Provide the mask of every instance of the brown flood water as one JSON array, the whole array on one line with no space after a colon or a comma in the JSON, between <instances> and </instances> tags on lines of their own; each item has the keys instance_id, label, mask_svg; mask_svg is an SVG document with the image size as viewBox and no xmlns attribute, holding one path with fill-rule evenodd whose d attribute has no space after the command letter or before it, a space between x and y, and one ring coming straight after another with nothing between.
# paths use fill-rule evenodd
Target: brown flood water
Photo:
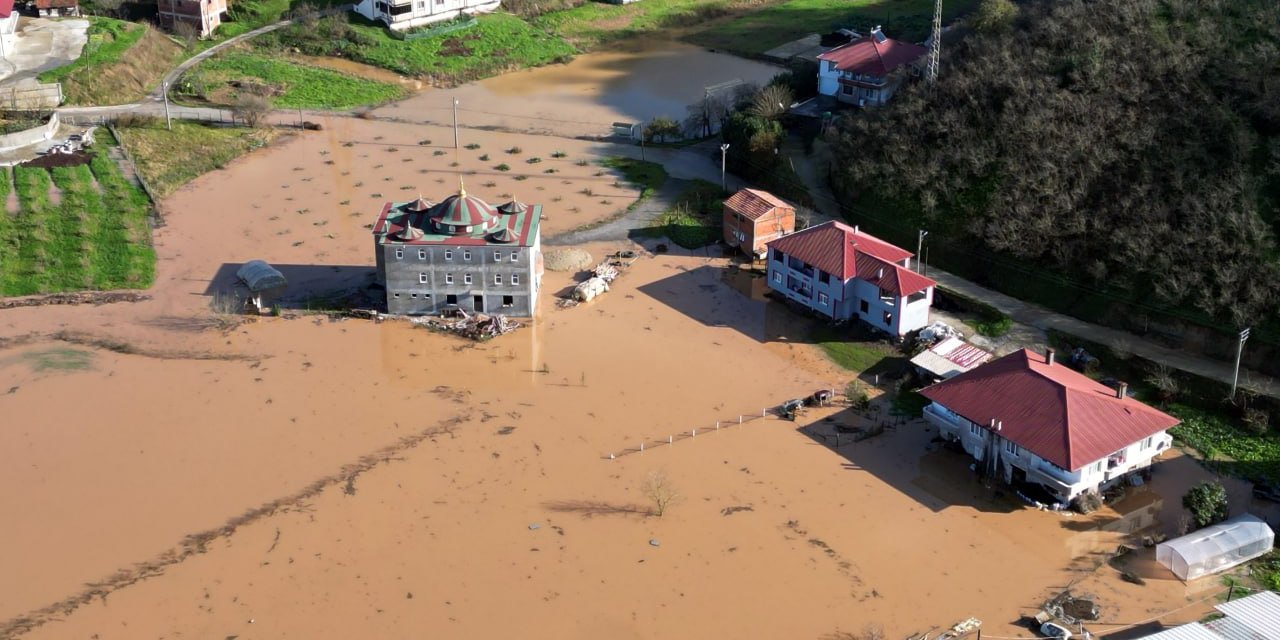
<instances>
[{"instance_id":1,"label":"brown flood water","mask_svg":"<svg viewBox=\"0 0 1280 640\"><path fill-rule=\"evenodd\" d=\"M784 70L780 67L713 52L676 41L638 39L612 50L579 55L568 64L547 66L507 74L450 89L428 90L401 102L376 110L375 114L441 124L452 123L452 99L459 100L459 121L467 126L500 128L573 136L609 134L613 122L641 122L663 115L681 121L687 116L686 106L700 99L708 86L737 80L761 85Z\"/></svg>"},{"instance_id":2,"label":"brown flood water","mask_svg":"<svg viewBox=\"0 0 1280 640\"><path fill-rule=\"evenodd\" d=\"M1149 493L1135 492L1130 511L1082 518L1021 509L970 479L964 459L931 446L932 433L919 423L901 424L880 437L835 449L807 433L825 420L856 421L841 409L814 411L797 422L736 419L822 387L842 388L849 378L801 338L804 325L783 307L759 300L756 283L709 254L645 254L608 295L589 305L558 311L549 296L572 285L567 274L548 274L540 318L534 325L480 346L394 322L264 319L224 331L195 328L231 268L252 257L287 266L295 290L318 291L365 282L372 270L367 224L386 197L444 197L464 171L469 191L488 198L516 188L524 201L552 201L547 228L562 230L616 210L575 192L596 178L572 161L600 151L586 142L468 131L481 150L435 156L448 129L356 120L332 120L324 131L297 136L197 180L165 202L167 225L157 231L158 277L150 301L129 305L16 309L0 312L0 337L65 329L128 342L151 355L128 355L41 341L0 353L0 466L5 579L0 581L0 638L316 638L523 637L550 638L816 637L879 623L892 639L978 616L991 636L1027 637L1017 618L1068 582L1098 595L1108 623L1132 622L1193 602L1219 586L1212 579L1188 586L1154 570L1145 587L1130 585L1097 560L1139 526L1174 527L1179 493L1203 472L1185 457L1163 463ZM520 145L569 178L515 180L476 156ZM680 496L663 517L646 516L645 478L662 470ZM177 352L241 355L245 360L190 360ZM1194 620L1207 605L1186 608L1169 621ZM554 144L570 155L562 161L548 159ZM588 246L597 257L618 246Z\"/></svg>"}]
</instances>

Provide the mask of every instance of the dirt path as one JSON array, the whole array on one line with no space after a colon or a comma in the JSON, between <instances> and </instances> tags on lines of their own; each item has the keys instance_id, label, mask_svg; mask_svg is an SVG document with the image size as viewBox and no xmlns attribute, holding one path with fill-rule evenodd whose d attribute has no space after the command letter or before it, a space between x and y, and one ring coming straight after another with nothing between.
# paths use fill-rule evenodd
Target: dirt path
<instances>
[{"instance_id":1,"label":"dirt path","mask_svg":"<svg viewBox=\"0 0 1280 640\"><path fill-rule=\"evenodd\" d=\"M575 230L547 238L544 243L552 246L561 245L574 245L595 242L628 240L632 231L646 227L663 213L671 208L690 183L685 180L668 178L656 192L627 211L621 217L587 228Z\"/></svg>"}]
</instances>

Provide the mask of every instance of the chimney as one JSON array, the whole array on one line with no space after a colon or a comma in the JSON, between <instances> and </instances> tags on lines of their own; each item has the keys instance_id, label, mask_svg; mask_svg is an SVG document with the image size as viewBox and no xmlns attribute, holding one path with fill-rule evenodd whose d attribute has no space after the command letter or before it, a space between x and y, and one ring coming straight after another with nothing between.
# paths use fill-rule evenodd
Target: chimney
<instances>
[{"instance_id":1,"label":"chimney","mask_svg":"<svg viewBox=\"0 0 1280 640\"><path fill-rule=\"evenodd\" d=\"M859 233L859 227L860 226L856 225L853 227L853 231L855 234Z\"/></svg>"},{"instance_id":2,"label":"chimney","mask_svg":"<svg viewBox=\"0 0 1280 640\"><path fill-rule=\"evenodd\" d=\"M1046 349L1045 361L1048 366L1051 366L1055 364L1055 360L1056 350L1053 348Z\"/></svg>"},{"instance_id":3,"label":"chimney","mask_svg":"<svg viewBox=\"0 0 1280 640\"><path fill-rule=\"evenodd\" d=\"M1128 384L1125 382L1118 382L1117 386L1116 395L1117 399L1123 399L1127 396Z\"/></svg>"}]
</instances>

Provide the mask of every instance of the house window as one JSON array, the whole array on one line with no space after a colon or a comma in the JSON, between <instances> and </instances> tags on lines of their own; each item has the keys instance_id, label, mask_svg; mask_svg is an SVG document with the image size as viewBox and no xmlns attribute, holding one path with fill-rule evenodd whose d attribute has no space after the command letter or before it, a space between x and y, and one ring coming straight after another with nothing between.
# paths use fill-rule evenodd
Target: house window
<instances>
[{"instance_id":1,"label":"house window","mask_svg":"<svg viewBox=\"0 0 1280 640\"><path fill-rule=\"evenodd\" d=\"M1152 447L1154 440L1154 436L1151 436L1140 442L1139 446L1139 450L1143 451Z\"/></svg>"},{"instance_id":2,"label":"house window","mask_svg":"<svg viewBox=\"0 0 1280 640\"><path fill-rule=\"evenodd\" d=\"M511 277L511 284L514 285L519 285L520 283L519 278L519 274L512 274Z\"/></svg>"},{"instance_id":3,"label":"house window","mask_svg":"<svg viewBox=\"0 0 1280 640\"><path fill-rule=\"evenodd\" d=\"M1101 472L1103 467L1103 463L1104 462L1100 461L1093 466L1093 471L1096 473Z\"/></svg>"},{"instance_id":4,"label":"house window","mask_svg":"<svg viewBox=\"0 0 1280 640\"><path fill-rule=\"evenodd\" d=\"M461 258L465 261L470 261L471 259L471 252L469 251L464 250L463 253L463 258Z\"/></svg>"},{"instance_id":5,"label":"house window","mask_svg":"<svg viewBox=\"0 0 1280 640\"><path fill-rule=\"evenodd\" d=\"M424 10L427 4L423 1L418 1L417 6L418 10Z\"/></svg>"},{"instance_id":6,"label":"house window","mask_svg":"<svg viewBox=\"0 0 1280 640\"><path fill-rule=\"evenodd\" d=\"M879 298L883 301L889 302L893 300L892 293L882 288L879 288Z\"/></svg>"},{"instance_id":7,"label":"house window","mask_svg":"<svg viewBox=\"0 0 1280 640\"><path fill-rule=\"evenodd\" d=\"M493 253L493 259L496 263L497 262L501 260L501 252L496 250Z\"/></svg>"},{"instance_id":8,"label":"house window","mask_svg":"<svg viewBox=\"0 0 1280 640\"><path fill-rule=\"evenodd\" d=\"M784 256L783 252L774 250L773 253L773 258L775 262L782 263L784 262Z\"/></svg>"},{"instance_id":9,"label":"house window","mask_svg":"<svg viewBox=\"0 0 1280 640\"><path fill-rule=\"evenodd\" d=\"M502 283L502 278L501 274L495 274L494 277L494 284L497 285L501 285Z\"/></svg>"},{"instance_id":10,"label":"house window","mask_svg":"<svg viewBox=\"0 0 1280 640\"><path fill-rule=\"evenodd\" d=\"M824 271L819 271L818 278L820 283L827 284L829 283L830 278L829 274Z\"/></svg>"},{"instance_id":11,"label":"house window","mask_svg":"<svg viewBox=\"0 0 1280 640\"><path fill-rule=\"evenodd\" d=\"M400 293L393 293L393 297L397 299L401 298L400 297Z\"/></svg>"},{"instance_id":12,"label":"house window","mask_svg":"<svg viewBox=\"0 0 1280 640\"><path fill-rule=\"evenodd\" d=\"M819 304L824 306L828 305L828 298L827 294L819 292L818 295L818 300Z\"/></svg>"},{"instance_id":13,"label":"house window","mask_svg":"<svg viewBox=\"0 0 1280 640\"><path fill-rule=\"evenodd\" d=\"M419 276L419 283L422 284L426 284L428 281L428 277L426 273L420 273Z\"/></svg>"},{"instance_id":14,"label":"house window","mask_svg":"<svg viewBox=\"0 0 1280 640\"><path fill-rule=\"evenodd\" d=\"M510 307L514 305L514 296L508 295L504 295L502 298L502 307Z\"/></svg>"},{"instance_id":15,"label":"house window","mask_svg":"<svg viewBox=\"0 0 1280 640\"><path fill-rule=\"evenodd\" d=\"M424 293L423 295L422 293L422 298L425 300L429 300L431 297L431 295L429 294Z\"/></svg>"},{"instance_id":16,"label":"house window","mask_svg":"<svg viewBox=\"0 0 1280 640\"><path fill-rule=\"evenodd\" d=\"M893 317L892 313L888 312L884 312L883 317L883 321L884 325L892 327L893 322Z\"/></svg>"},{"instance_id":17,"label":"house window","mask_svg":"<svg viewBox=\"0 0 1280 640\"><path fill-rule=\"evenodd\" d=\"M418 259L421 260L425 260L426 258L426 251L422 249L418 249Z\"/></svg>"},{"instance_id":18,"label":"house window","mask_svg":"<svg viewBox=\"0 0 1280 640\"><path fill-rule=\"evenodd\" d=\"M914 293L909 296L907 300L907 304L909 305L924 299L928 296L926 291L919 291L921 292Z\"/></svg>"},{"instance_id":19,"label":"house window","mask_svg":"<svg viewBox=\"0 0 1280 640\"><path fill-rule=\"evenodd\" d=\"M982 429L976 424L970 423L970 431L972 435L978 436L982 436Z\"/></svg>"},{"instance_id":20,"label":"house window","mask_svg":"<svg viewBox=\"0 0 1280 640\"><path fill-rule=\"evenodd\" d=\"M859 308L861 313L865 314L869 313L869 305L868 301L864 300L860 300L860 304Z\"/></svg>"},{"instance_id":21,"label":"house window","mask_svg":"<svg viewBox=\"0 0 1280 640\"><path fill-rule=\"evenodd\" d=\"M396 249L395 252L395 258L400 260L403 256L403 250L401 249Z\"/></svg>"},{"instance_id":22,"label":"house window","mask_svg":"<svg viewBox=\"0 0 1280 640\"><path fill-rule=\"evenodd\" d=\"M519 252L514 250L511 254L511 261L514 262L518 261L519 257Z\"/></svg>"},{"instance_id":23,"label":"house window","mask_svg":"<svg viewBox=\"0 0 1280 640\"><path fill-rule=\"evenodd\" d=\"M411 293L411 298L415 299L417 298L417 294L415 293Z\"/></svg>"},{"instance_id":24,"label":"house window","mask_svg":"<svg viewBox=\"0 0 1280 640\"><path fill-rule=\"evenodd\" d=\"M783 280L782 279L782 273L775 271L773 275L773 279L775 283L781 284Z\"/></svg>"},{"instance_id":25,"label":"house window","mask_svg":"<svg viewBox=\"0 0 1280 640\"><path fill-rule=\"evenodd\" d=\"M1018 446L1012 441L1006 440L1004 448L1006 452L1014 456L1019 455L1020 450Z\"/></svg>"},{"instance_id":26,"label":"house window","mask_svg":"<svg viewBox=\"0 0 1280 640\"><path fill-rule=\"evenodd\" d=\"M845 95L853 95L853 88L847 84L842 87L842 93Z\"/></svg>"},{"instance_id":27,"label":"house window","mask_svg":"<svg viewBox=\"0 0 1280 640\"><path fill-rule=\"evenodd\" d=\"M453 257L452 251L447 249L444 253L444 257L446 261L451 261Z\"/></svg>"},{"instance_id":28,"label":"house window","mask_svg":"<svg viewBox=\"0 0 1280 640\"><path fill-rule=\"evenodd\" d=\"M828 68L827 66L827 68L828 72L832 72L836 71L836 62L834 61L827 61Z\"/></svg>"},{"instance_id":29,"label":"house window","mask_svg":"<svg viewBox=\"0 0 1280 640\"><path fill-rule=\"evenodd\" d=\"M465 273L464 276L464 284L468 285L472 284L473 280L472 274L470 273Z\"/></svg>"}]
</instances>

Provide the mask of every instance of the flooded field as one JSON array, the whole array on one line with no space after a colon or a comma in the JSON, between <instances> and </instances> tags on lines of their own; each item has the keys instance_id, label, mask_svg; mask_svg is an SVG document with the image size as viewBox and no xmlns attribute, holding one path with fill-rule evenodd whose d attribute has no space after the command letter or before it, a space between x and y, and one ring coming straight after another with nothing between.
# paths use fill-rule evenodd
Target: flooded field
<instances>
[{"instance_id":1,"label":"flooded field","mask_svg":"<svg viewBox=\"0 0 1280 640\"><path fill-rule=\"evenodd\" d=\"M547 203L549 234L611 215L635 193L575 160L599 158L600 145L554 138L465 131L480 148L453 153L450 129L350 119L333 121L199 179L165 201L166 225L156 233L158 276L150 301L89 307L22 308L0 312L0 416L1 547L8 550L0 591L0 638L495 638L825 637L878 624L890 639L925 632L977 615L993 637L1029 637L1019 618L1068 584L1098 596L1107 629L1181 607L1166 623L1197 619L1221 584L1210 579L1187 585L1152 570L1145 587L1122 582L1105 557L1135 531L1176 529L1181 491L1204 474L1193 461L1175 456L1114 509L1088 517L1033 511L971 478L966 459L937 447L926 425L836 408L809 411L796 423L752 416L793 397L850 381L804 339L805 325L717 254L647 252L604 298L574 309L556 310L550 296L573 285L572 275L549 273L537 323L482 345L399 324L300 316L232 324L208 311L236 265L255 257L289 267L296 307L306 295L364 284L373 271L368 225L384 199L443 198L465 178L469 194ZM891 427L877 438L838 446L821 435L833 422ZM651 480L657 472L674 501L656 517ZM598 257L620 245L587 246Z\"/></svg>"},{"instance_id":2,"label":"flooded field","mask_svg":"<svg viewBox=\"0 0 1280 640\"><path fill-rule=\"evenodd\" d=\"M405 101L375 110L376 115L440 124L452 123L452 100L459 100L459 118L466 126L489 127L572 136L608 135L614 122L643 122L662 115L681 121L687 115L686 106L701 98L709 85L738 81L763 85L783 68L722 54L670 40L638 40L625 43L617 50L582 54L566 65L554 65L507 74L452 89L424 91ZM680 74L670 73L678 67Z\"/></svg>"}]
</instances>

